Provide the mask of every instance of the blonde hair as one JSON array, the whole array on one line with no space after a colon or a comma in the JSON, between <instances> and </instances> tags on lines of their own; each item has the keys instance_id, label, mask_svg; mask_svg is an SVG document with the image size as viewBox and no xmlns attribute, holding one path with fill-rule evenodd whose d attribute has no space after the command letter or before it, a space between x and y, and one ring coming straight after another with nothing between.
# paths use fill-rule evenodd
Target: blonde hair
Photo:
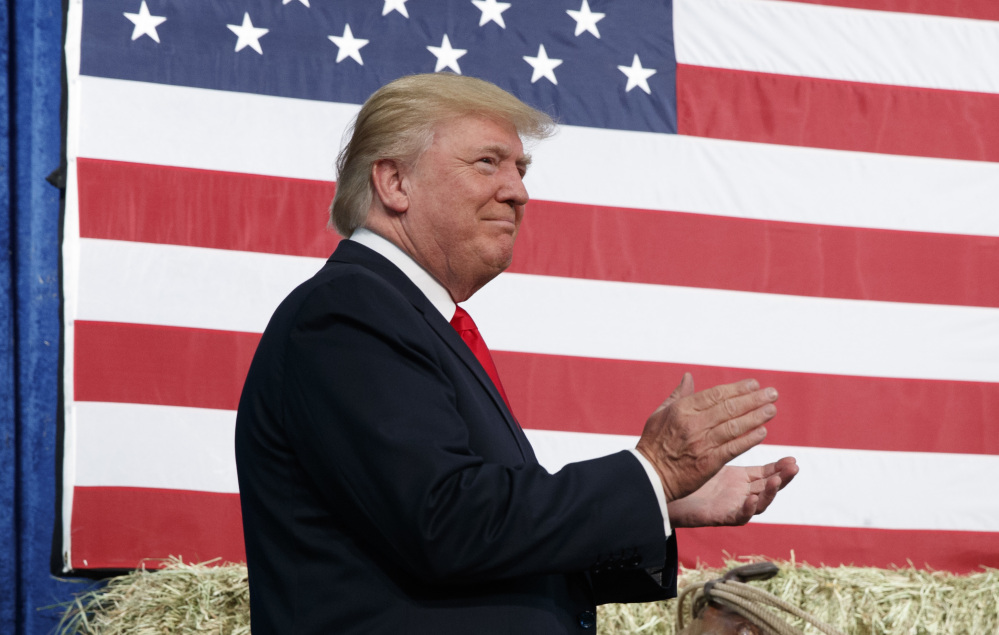
<instances>
[{"instance_id":1,"label":"blonde hair","mask_svg":"<svg viewBox=\"0 0 999 635\"><path fill-rule=\"evenodd\" d=\"M511 94L491 83L477 78L445 73L404 76L383 86L368 99L353 122L350 141L341 151L337 160L337 188L330 209L330 223L341 235L348 237L365 222L373 194L371 172L374 162L383 159L393 159L413 164L431 144L435 128L448 119L468 115L482 115L512 124L523 139L542 140L555 132L555 124L550 116L525 104Z\"/></svg>"}]
</instances>

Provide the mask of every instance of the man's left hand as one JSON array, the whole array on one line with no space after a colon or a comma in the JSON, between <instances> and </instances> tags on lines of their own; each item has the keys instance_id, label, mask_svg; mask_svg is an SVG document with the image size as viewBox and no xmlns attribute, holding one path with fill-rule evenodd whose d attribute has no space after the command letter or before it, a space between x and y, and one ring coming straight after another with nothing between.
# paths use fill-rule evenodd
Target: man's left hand
<instances>
[{"instance_id":1,"label":"man's left hand","mask_svg":"<svg viewBox=\"0 0 999 635\"><path fill-rule=\"evenodd\" d=\"M778 461L764 466L746 467L726 466L697 490L688 496L668 503L669 520L673 527L732 526L746 524L754 515L762 513L774 499L778 491L787 485L794 477L799 469L794 458L786 457Z\"/></svg>"}]
</instances>

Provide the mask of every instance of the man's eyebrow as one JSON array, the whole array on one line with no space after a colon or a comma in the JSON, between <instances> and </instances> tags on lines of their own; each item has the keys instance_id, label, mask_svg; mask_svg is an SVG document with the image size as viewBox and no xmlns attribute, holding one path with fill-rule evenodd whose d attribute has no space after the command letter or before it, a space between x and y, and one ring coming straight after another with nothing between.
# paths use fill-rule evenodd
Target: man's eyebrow
<instances>
[{"instance_id":1,"label":"man's eyebrow","mask_svg":"<svg viewBox=\"0 0 999 635\"><path fill-rule=\"evenodd\" d=\"M490 144L479 148L479 152L492 153L504 157L509 157L511 154L511 148L508 146L500 144ZM516 165L526 171L532 162L532 156L526 153L516 160Z\"/></svg>"},{"instance_id":2,"label":"man's eyebrow","mask_svg":"<svg viewBox=\"0 0 999 635\"><path fill-rule=\"evenodd\" d=\"M516 164L522 171L525 175L532 162L532 156L529 154L525 154L517 160Z\"/></svg>"},{"instance_id":3,"label":"man's eyebrow","mask_svg":"<svg viewBox=\"0 0 999 635\"><path fill-rule=\"evenodd\" d=\"M481 153L492 153L503 157L507 157L511 155L512 151L511 147L504 144L497 143L495 144L489 144L479 147L477 151Z\"/></svg>"}]
</instances>

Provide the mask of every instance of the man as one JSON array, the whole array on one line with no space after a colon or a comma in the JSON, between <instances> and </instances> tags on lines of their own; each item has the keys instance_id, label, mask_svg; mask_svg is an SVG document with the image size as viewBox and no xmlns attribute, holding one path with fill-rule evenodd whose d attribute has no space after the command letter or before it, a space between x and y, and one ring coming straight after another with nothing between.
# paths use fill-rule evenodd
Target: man
<instances>
[{"instance_id":1,"label":"man","mask_svg":"<svg viewBox=\"0 0 999 635\"><path fill-rule=\"evenodd\" d=\"M763 424L775 415L776 392L746 381L694 394L690 375L649 419L636 450L569 465L553 475L542 469L490 372L491 360L480 349L478 359L449 321L464 318L457 306L508 266L528 195L522 181L529 163L520 138L544 138L553 130L551 119L489 83L461 76L441 74L405 77L383 87L360 109L349 144L340 155L338 188L330 216L344 239L321 271L293 292L279 307L263 335L246 380L237 418L236 449L248 562L254 633L565 633L594 627L595 604L611 601L647 601L675 596L676 526L743 523L764 509L797 470L793 458L760 468L723 468L723 464L763 440Z\"/></svg>"}]
</instances>

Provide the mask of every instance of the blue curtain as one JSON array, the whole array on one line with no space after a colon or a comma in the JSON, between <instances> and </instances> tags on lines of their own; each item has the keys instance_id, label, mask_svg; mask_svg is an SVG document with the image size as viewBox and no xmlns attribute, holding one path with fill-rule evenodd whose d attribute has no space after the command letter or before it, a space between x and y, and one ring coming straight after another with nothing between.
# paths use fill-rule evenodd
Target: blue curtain
<instances>
[{"instance_id":1,"label":"blue curtain","mask_svg":"<svg viewBox=\"0 0 999 635\"><path fill-rule=\"evenodd\" d=\"M58 0L5 0L0 11L0 242L0 486L0 633L15 635L52 633L62 611L43 608L67 601L85 586L51 576L50 558L55 519L60 330L60 283L59 278L60 190L45 180L61 162L62 33L64 8Z\"/></svg>"}]
</instances>

